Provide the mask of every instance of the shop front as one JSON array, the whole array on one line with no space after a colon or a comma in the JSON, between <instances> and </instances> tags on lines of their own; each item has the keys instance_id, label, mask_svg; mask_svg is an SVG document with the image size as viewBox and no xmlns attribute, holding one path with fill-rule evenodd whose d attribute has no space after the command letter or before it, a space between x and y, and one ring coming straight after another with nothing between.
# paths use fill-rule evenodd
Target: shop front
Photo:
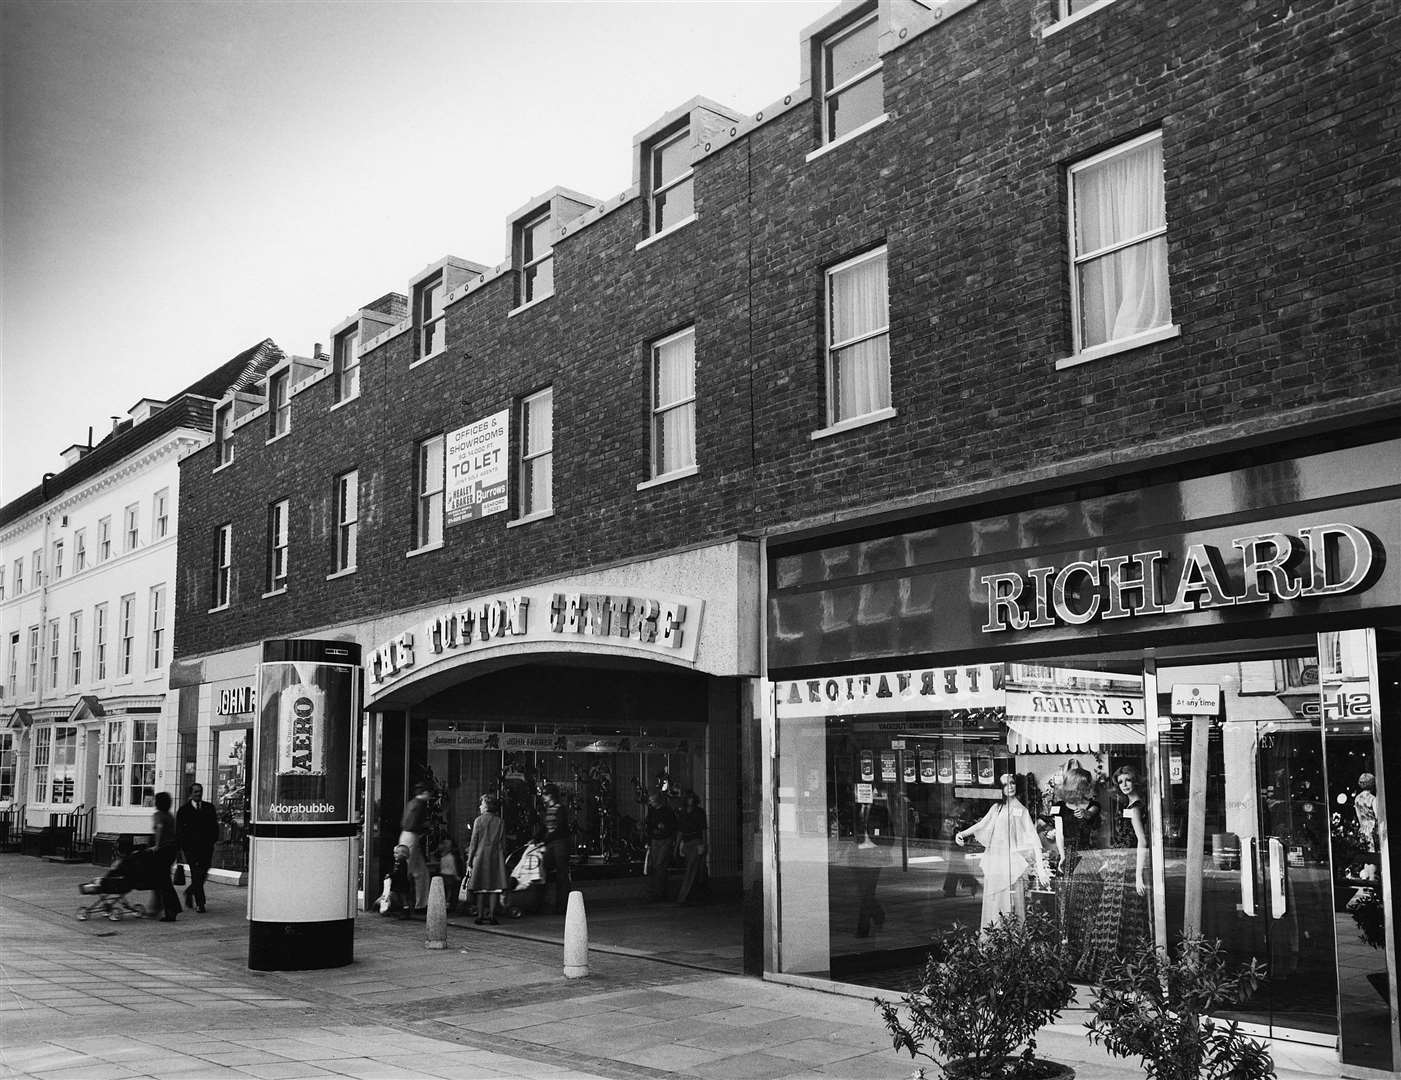
<instances>
[{"instance_id":1,"label":"shop front","mask_svg":"<svg viewBox=\"0 0 1401 1080\"><path fill-rule=\"evenodd\" d=\"M1186 932L1221 940L1236 960L1259 959L1269 968L1262 990L1229 1016L1258 1034L1336 1045L1349 1066L1386 1072L1401 1060L1396 1023L1396 845L1387 843L1385 797L1399 785L1396 681L1401 673L1401 501L1382 481L1401 471L1401 442L1380 441L1313 454L1265 453L1227 469L1196 468L1037 495L1034 505L1007 502L891 527L770 546L768 665L771 689L773 874L767 968L772 977L903 987L917 972L931 944L955 923L980 925L1002 912L1037 909L1055 919L1078 980L1092 985L1107 966L1149 942L1167 946Z\"/></svg>"}]
</instances>

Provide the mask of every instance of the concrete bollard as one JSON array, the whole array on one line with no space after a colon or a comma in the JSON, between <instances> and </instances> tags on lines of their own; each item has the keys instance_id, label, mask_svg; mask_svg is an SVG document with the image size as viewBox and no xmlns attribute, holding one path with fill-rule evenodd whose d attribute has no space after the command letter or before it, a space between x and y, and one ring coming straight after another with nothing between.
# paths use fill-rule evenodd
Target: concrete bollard
<instances>
[{"instance_id":1,"label":"concrete bollard","mask_svg":"<svg viewBox=\"0 0 1401 1080\"><path fill-rule=\"evenodd\" d=\"M569 894L565 919L564 946L564 962L563 973L566 978L580 978L588 975L588 933L584 902L582 892L576 890Z\"/></svg>"},{"instance_id":2,"label":"concrete bollard","mask_svg":"<svg viewBox=\"0 0 1401 1080\"><path fill-rule=\"evenodd\" d=\"M445 893L442 877L434 876L431 881L428 898L426 917L426 949L444 949L447 922Z\"/></svg>"}]
</instances>

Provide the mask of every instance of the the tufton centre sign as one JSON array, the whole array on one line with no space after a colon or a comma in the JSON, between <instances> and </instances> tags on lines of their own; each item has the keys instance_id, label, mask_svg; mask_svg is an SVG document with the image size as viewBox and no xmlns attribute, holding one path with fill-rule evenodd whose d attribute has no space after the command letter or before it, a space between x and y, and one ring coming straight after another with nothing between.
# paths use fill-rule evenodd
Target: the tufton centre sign
<instances>
[{"instance_id":1,"label":"the tufton centre sign","mask_svg":"<svg viewBox=\"0 0 1401 1080\"><path fill-rule=\"evenodd\" d=\"M508 594L482 597L440 610L378 646L367 659L369 681L379 688L442 659L503 646L545 643L610 648L694 664L704 601L687 597L655 595L641 596L619 591L560 591L528 589Z\"/></svg>"},{"instance_id":2,"label":"the tufton centre sign","mask_svg":"<svg viewBox=\"0 0 1401 1080\"><path fill-rule=\"evenodd\" d=\"M1251 604L1335 596L1368 588L1384 563L1379 540L1364 530L1347 523L1327 523L1285 532L1265 532L1232 539L1230 551L1205 543L1190 544L1180 560L1159 549L1044 566L980 576L986 591L987 618L981 629L984 633L1085 624L1100 620L1196 612Z\"/></svg>"}]
</instances>

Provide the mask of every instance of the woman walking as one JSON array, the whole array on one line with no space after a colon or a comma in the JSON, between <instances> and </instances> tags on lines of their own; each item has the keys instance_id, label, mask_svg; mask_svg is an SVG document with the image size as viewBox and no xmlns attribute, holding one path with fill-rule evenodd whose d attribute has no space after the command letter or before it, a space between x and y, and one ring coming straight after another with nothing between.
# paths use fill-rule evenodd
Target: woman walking
<instances>
[{"instance_id":1,"label":"woman walking","mask_svg":"<svg viewBox=\"0 0 1401 1080\"><path fill-rule=\"evenodd\" d=\"M174 922L181 911L180 900L171 881L171 869L178 852L177 832L175 819L171 812L172 796L164 791L155 795L155 812L152 818L151 848L154 883L163 911L160 921Z\"/></svg>"},{"instance_id":2,"label":"woman walking","mask_svg":"<svg viewBox=\"0 0 1401 1080\"><path fill-rule=\"evenodd\" d=\"M471 889L476 894L477 912L476 924L499 925L496 915L501 896L506 887L503 847L504 835L504 823L499 814L500 801L496 795L487 794L480 799L480 813L473 823L467 858Z\"/></svg>"}]
</instances>

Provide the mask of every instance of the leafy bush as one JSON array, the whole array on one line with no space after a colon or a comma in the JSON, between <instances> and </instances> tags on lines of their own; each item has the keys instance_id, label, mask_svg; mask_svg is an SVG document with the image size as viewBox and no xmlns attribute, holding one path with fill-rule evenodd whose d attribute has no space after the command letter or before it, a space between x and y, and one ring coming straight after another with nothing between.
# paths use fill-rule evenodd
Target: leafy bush
<instances>
[{"instance_id":1,"label":"leafy bush","mask_svg":"<svg viewBox=\"0 0 1401 1080\"><path fill-rule=\"evenodd\" d=\"M1149 944L1133 956L1110 963L1094 992L1088 1037L1117 1057L1138 1057L1149 1080L1262 1080L1276 1076L1273 1061L1263 1045L1241 1034L1235 1021L1224 1023L1209 1016L1222 1006L1241 1003L1253 994L1266 970L1253 958L1248 965L1229 971L1227 955L1220 942L1184 935L1171 954Z\"/></svg>"},{"instance_id":2,"label":"leafy bush","mask_svg":"<svg viewBox=\"0 0 1401 1080\"><path fill-rule=\"evenodd\" d=\"M926 962L920 986L896 1004L875 1000L896 1049L936 1062L947 1073L971 1077L1031 1077L1043 1074L1044 1063L1035 1058L1035 1032L1054 1019L1074 997L1057 925L1042 915L1031 913L1023 920L1007 914L981 931L956 925ZM908 1027L901 1019L901 1009L909 1013Z\"/></svg>"}]
</instances>

